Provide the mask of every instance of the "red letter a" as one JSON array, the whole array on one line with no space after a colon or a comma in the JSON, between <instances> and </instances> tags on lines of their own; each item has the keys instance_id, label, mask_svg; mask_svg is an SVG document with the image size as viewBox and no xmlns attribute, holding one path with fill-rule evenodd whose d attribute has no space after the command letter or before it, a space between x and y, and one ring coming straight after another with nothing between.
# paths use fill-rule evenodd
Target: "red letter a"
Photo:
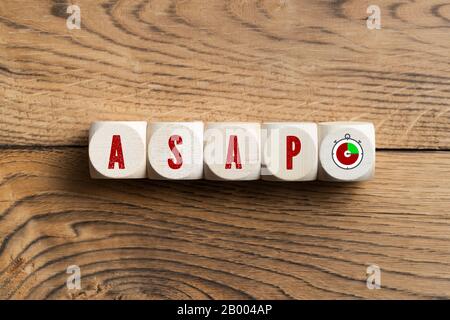
<instances>
[{"instance_id":1,"label":"red letter a","mask_svg":"<svg viewBox=\"0 0 450 320\"><path fill-rule=\"evenodd\" d=\"M236 135L230 135L229 143L228 147L227 158L225 166L225 169L231 169L231 162L235 162L236 166L236 169L242 169L242 165L240 159L239 149L238 144L238 140Z\"/></svg>"},{"instance_id":2,"label":"red letter a","mask_svg":"<svg viewBox=\"0 0 450 320\"><path fill-rule=\"evenodd\" d=\"M286 139L286 151L287 155L286 160L286 164L287 170L292 170L293 168L293 157L294 157L300 153L301 147L301 143L299 138L295 136L287 136Z\"/></svg>"},{"instance_id":3,"label":"red letter a","mask_svg":"<svg viewBox=\"0 0 450 320\"><path fill-rule=\"evenodd\" d=\"M181 136L177 135L172 135L169 139L169 147L173 154L174 154L176 160L176 164L172 159L168 159L168 164L171 169L178 169L182 166L183 162L181 155L178 149L176 148L175 143L178 144L182 144L182 140Z\"/></svg>"},{"instance_id":4,"label":"red letter a","mask_svg":"<svg viewBox=\"0 0 450 320\"><path fill-rule=\"evenodd\" d=\"M108 169L114 169L116 161L118 163L119 167L119 169L125 169L124 162L123 154L120 135L113 135L112 140Z\"/></svg>"}]
</instances>

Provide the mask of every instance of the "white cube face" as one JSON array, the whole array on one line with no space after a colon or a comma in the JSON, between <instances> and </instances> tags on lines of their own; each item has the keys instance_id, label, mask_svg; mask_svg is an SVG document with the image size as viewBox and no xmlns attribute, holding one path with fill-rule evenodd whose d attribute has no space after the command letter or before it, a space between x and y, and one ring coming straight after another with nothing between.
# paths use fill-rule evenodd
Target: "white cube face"
<instances>
[{"instance_id":1,"label":"white cube face","mask_svg":"<svg viewBox=\"0 0 450 320\"><path fill-rule=\"evenodd\" d=\"M261 168L260 145L260 123L207 123L204 135L204 152L205 178L211 180L254 180L259 179Z\"/></svg>"},{"instance_id":2,"label":"white cube face","mask_svg":"<svg viewBox=\"0 0 450 320\"><path fill-rule=\"evenodd\" d=\"M320 164L319 179L329 181L359 181L368 180L373 177L375 169L375 133L373 124L369 123L348 122L320 123L319 126L320 148L319 154Z\"/></svg>"},{"instance_id":3,"label":"white cube face","mask_svg":"<svg viewBox=\"0 0 450 320\"><path fill-rule=\"evenodd\" d=\"M151 179L169 179L186 180L201 179L203 176L203 122L157 122L148 124L148 146L147 150L148 156L148 177Z\"/></svg>"},{"instance_id":4,"label":"white cube face","mask_svg":"<svg viewBox=\"0 0 450 320\"><path fill-rule=\"evenodd\" d=\"M262 164L261 177L265 180L294 181L309 181L317 179L318 161L318 148L317 125L314 123L264 123L262 127L261 137L262 141Z\"/></svg>"},{"instance_id":5,"label":"white cube face","mask_svg":"<svg viewBox=\"0 0 450 320\"><path fill-rule=\"evenodd\" d=\"M119 179L144 178L146 175L146 129L147 123L139 121L101 121L92 123L89 134L89 148L90 172L92 178Z\"/></svg>"}]
</instances>

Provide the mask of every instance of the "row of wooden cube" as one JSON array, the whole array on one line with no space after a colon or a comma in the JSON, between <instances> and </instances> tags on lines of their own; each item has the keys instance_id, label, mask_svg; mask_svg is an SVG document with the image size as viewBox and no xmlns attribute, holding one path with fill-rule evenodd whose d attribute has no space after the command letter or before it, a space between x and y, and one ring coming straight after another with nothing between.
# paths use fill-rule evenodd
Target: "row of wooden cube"
<instances>
[{"instance_id":1,"label":"row of wooden cube","mask_svg":"<svg viewBox=\"0 0 450 320\"><path fill-rule=\"evenodd\" d=\"M168 180L191 180L204 178L210 180L254 180L259 179L281 181L309 181L317 179L328 181L358 181L367 180L373 177L375 165L375 131L372 123L360 122L326 122L317 124L306 122L270 122L264 123L224 122L211 123L195 122L159 122L127 121L99 121L92 124L89 135L89 148L90 170L91 178L117 179L146 178Z\"/></svg>"}]
</instances>

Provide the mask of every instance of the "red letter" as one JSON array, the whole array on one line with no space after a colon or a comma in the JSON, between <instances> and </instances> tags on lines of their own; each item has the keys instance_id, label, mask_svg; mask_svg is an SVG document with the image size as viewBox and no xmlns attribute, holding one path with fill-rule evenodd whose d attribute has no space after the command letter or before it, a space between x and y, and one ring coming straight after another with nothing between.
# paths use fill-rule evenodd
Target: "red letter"
<instances>
[{"instance_id":1,"label":"red letter","mask_svg":"<svg viewBox=\"0 0 450 320\"><path fill-rule=\"evenodd\" d=\"M242 169L242 165L240 159L239 149L238 144L238 140L236 135L230 135L228 150L227 155L227 160L225 165L225 169L231 169L231 162L235 162L236 166L236 169Z\"/></svg>"},{"instance_id":2,"label":"red letter","mask_svg":"<svg viewBox=\"0 0 450 320\"><path fill-rule=\"evenodd\" d=\"M300 153L301 147L301 143L299 138L295 136L287 136L286 139L286 150L287 154L286 163L287 170L292 170L293 168L293 157L294 157Z\"/></svg>"},{"instance_id":3,"label":"red letter","mask_svg":"<svg viewBox=\"0 0 450 320\"><path fill-rule=\"evenodd\" d=\"M172 135L169 139L168 144L169 142L169 147L172 152L174 155L177 162L175 163L172 159L168 159L168 164L171 169L179 169L182 165L183 161L180 153L178 149L176 148L175 143L178 144L182 144L182 138L178 135Z\"/></svg>"},{"instance_id":4,"label":"red letter","mask_svg":"<svg viewBox=\"0 0 450 320\"><path fill-rule=\"evenodd\" d=\"M109 162L108 169L114 169L116 161L118 163L119 167L119 169L125 169L124 162L123 152L122 150L121 139L120 135L113 135L112 139L112 143L110 153L110 157Z\"/></svg>"}]
</instances>

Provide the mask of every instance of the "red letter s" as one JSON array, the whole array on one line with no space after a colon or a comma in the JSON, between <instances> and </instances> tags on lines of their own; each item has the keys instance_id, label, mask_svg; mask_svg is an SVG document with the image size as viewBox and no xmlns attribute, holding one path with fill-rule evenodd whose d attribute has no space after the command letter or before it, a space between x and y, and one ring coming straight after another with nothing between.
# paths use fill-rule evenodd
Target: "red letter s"
<instances>
[{"instance_id":1,"label":"red letter s","mask_svg":"<svg viewBox=\"0 0 450 320\"><path fill-rule=\"evenodd\" d=\"M182 140L181 136L177 135L172 135L169 139L168 143L170 149L174 155L176 160L176 164L172 159L168 159L168 164L171 169L178 169L182 166L183 162L182 157L178 149L176 148L175 143L178 144L182 144Z\"/></svg>"}]
</instances>

